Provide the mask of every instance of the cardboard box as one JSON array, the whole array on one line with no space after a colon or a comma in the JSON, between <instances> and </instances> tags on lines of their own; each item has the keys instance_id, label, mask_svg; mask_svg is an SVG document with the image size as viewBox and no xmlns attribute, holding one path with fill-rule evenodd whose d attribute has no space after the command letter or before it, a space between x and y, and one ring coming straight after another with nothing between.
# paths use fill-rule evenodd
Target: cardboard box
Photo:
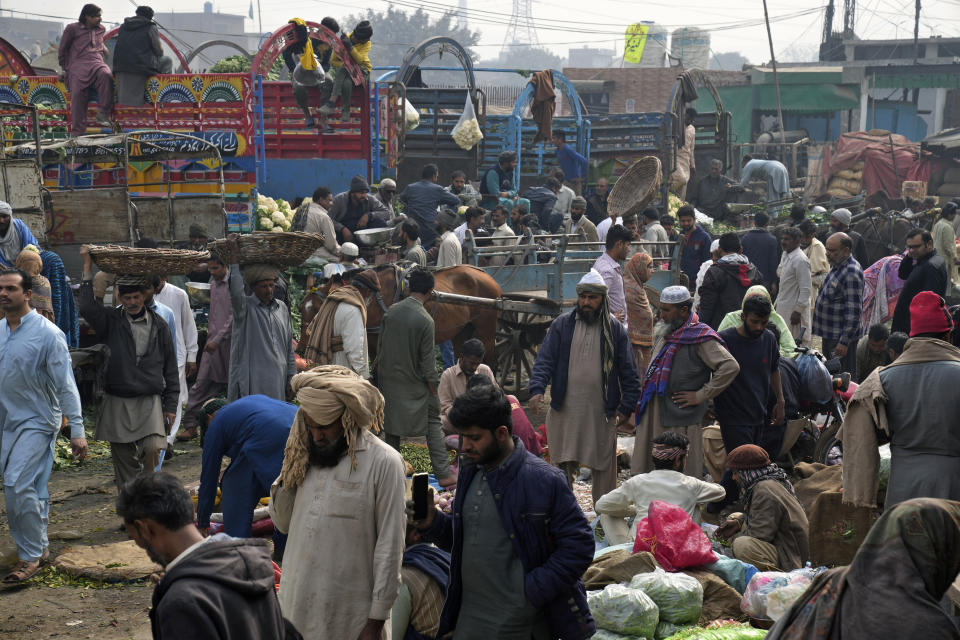
<instances>
[{"instance_id":1,"label":"cardboard box","mask_svg":"<svg viewBox=\"0 0 960 640\"><path fill-rule=\"evenodd\" d=\"M914 198L921 199L927 196L927 181L903 181L901 190L903 198Z\"/></svg>"}]
</instances>

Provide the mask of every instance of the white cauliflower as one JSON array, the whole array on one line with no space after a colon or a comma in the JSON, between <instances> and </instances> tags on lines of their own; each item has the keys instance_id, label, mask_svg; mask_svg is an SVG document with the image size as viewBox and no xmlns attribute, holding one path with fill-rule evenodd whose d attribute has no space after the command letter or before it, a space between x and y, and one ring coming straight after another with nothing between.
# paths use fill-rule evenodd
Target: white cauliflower
<instances>
[{"instance_id":1,"label":"white cauliflower","mask_svg":"<svg viewBox=\"0 0 960 640\"><path fill-rule=\"evenodd\" d=\"M276 211L271 214L271 219L275 225L282 225L282 223L286 221L286 219L283 213L279 211Z\"/></svg>"},{"instance_id":2,"label":"white cauliflower","mask_svg":"<svg viewBox=\"0 0 960 640\"><path fill-rule=\"evenodd\" d=\"M257 218L258 224L258 228L262 230L270 230L273 226L273 222L269 215L265 215Z\"/></svg>"},{"instance_id":3,"label":"white cauliflower","mask_svg":"<svg viewBox=\"0 0 960 640\"><path fill-rule=\"evenodd\" d=\"M465 150L472 149L479 141L483 139L483 135L480 129L478 120L475 118L471 118L460 123L452 132L452 137L458 146Z\"/></svg>"},{"instance_id":4,"label":"white cauliflower","mask_svg":"<svg viewBox=\"0 0 960 640\"><path fill-rule=\"evenodd\" d=\"M275 226L270 230L273 232L280 233L284 231L284 229L280 226Z\"/></svg>"}]
</instances>

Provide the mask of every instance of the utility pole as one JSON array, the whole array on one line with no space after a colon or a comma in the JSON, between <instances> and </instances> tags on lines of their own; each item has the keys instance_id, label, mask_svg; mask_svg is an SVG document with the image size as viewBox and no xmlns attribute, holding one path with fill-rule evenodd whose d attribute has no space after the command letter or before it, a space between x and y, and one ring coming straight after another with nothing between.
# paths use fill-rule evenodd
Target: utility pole
<instances>
[{"instance_id":1,"label":"utility pole","mask_svg":"<svg viewBox=\"0 0 960 640\"><path fill-rule=\"evenodd\" d=\"M784 124L783 122L780 90L771 30L767 5L767 1L763 0L763 7L771 59L777 108L777 114L781 140L781 144L785 144Z\"/></svg>"},{"instance_id":2,"label":"utility pole","mask_svg":"<svg viewBox=\"0 0 960 640\"><path fill-rule=\"evenodd\" d=\"M917 64L919 56L919 47L918 43L919 29L919 22L921 10L921 0L916 0L915 7L915 18L913 42L914 48L914 64Z\"/></svg>"}]
</instances>

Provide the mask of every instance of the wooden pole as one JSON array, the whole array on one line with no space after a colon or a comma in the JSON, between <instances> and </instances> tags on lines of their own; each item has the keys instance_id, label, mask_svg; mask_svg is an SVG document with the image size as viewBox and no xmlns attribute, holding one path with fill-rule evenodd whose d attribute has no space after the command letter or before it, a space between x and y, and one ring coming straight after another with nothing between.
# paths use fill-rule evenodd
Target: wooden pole
<instances>
[{"instance_id":1,"label":"wooden pole","mask_svg":"<svg viewBox=\"0 0 960 640\"><path fill-rule=\"evenodd\" d=\"M780 132L781 144L785 144L784 124L783 122L780 91L777 69L767 5L767 1L763 0L763 7L771 59L777 108L778 123Z\"/></svg>"}]
</instances>

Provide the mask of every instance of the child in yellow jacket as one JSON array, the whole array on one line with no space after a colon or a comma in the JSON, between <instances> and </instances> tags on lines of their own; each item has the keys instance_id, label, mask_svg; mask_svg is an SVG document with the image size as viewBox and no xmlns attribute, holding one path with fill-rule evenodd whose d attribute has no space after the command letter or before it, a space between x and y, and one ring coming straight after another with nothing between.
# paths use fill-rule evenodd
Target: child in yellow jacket
<instances>
[{"instance_id":1,"label":"child in yellow jacket","mask_svg":"<svg viewBox=\"0 0 960 640\"><path fill-rule=\"evenodd\" d=\"M341 116L343 120L349 118L353 82L341 59L334 50L330 60L331 68L330 72L333 76L333 90L330 99L320 110L322 114L329 115L335 112L335 102L338 95L341 100ZM373 30L369 21L365 20L357 24L352 33L341 35L341 40L349 53L361 69L365 82L369 81L369 77L372 67L369 55Z\"/></svg>"}]
</instances>

